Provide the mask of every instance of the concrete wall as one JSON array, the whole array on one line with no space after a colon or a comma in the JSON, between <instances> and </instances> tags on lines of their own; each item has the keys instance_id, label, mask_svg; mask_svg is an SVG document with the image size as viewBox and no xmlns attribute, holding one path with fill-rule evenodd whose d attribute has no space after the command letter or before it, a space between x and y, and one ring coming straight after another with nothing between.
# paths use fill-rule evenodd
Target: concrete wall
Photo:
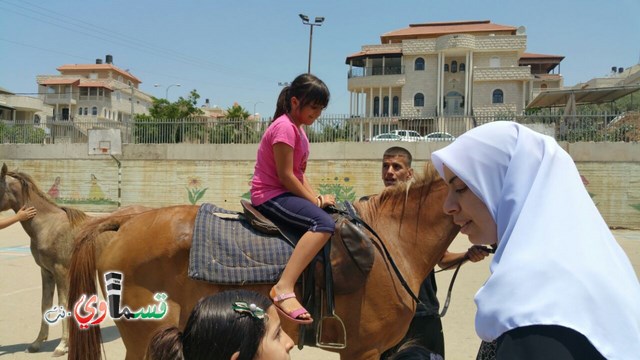
<instances>
[{"instance_id":1,"label":"concrete wall","mask_svg":"<svg viewBox=\"0 0 640 360\"><path fill-rule=\"evenodd\" d=\"M110 211L118 207L118 200L123 205L142 204L156 207L190 203L189 194L204 194L196 203L211 202L231 210L239 210L239 198L247 195L255 161L256 145L123 145L123 154L115 156L120 162L121 186L118 185L119 170L117 162L108 155L88 156L88 144L18 145L3 143L0 147L0 161L7 163L9 169L23 171L33 176L43 191L52 194L61 203L87 211ZM563 143L563 147L570 153L588 184L587 188L609 226L640 229L640 143ZM332 143L312 144L307 174L315 188L339 194L342 198L351 199L379 192L382 187L380 176L380 160L385 149L392 145L404 146L414 154L414 169L421 169L433 151L443 147L446 143ZM117 194L120 187L120 200Z\"/></svg>"}]
</instances>

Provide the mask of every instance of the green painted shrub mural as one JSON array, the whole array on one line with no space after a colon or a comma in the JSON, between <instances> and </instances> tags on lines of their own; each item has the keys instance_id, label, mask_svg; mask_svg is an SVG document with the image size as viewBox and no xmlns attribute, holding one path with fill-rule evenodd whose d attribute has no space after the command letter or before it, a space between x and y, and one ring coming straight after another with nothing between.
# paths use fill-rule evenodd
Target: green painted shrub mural
<instances>
[{"instance_id":1,"label":"green painted shrub mural","mask_svg":"<svg viewBox=\"0 0 640 360\"><path fill-rule=\"evenodd\" d=\"M185 188L187 191L188 196L188 200L190 204L195 205L205 194L208 188L202 188L202 180L198 177L189 177L188 183Z\"/></svg>"}]
</instances>

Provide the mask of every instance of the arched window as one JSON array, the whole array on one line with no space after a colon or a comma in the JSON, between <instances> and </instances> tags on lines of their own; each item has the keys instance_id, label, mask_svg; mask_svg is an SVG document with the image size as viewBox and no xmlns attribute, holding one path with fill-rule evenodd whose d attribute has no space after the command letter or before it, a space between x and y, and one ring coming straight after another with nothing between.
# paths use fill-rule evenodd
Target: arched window
<instances>
[{"instance_id":1,"label":"arched window","mask_svg":"<svg viewBox=\"0 0 640 360\"><path fill-rule=\"evenodd\" d=\"M33 121L35 125L39 125L41 121L41 119L39 115L34 115L34 117Z\"/></svg>"},{"instance_id":2,"label":"arched window","mask_svg":"<svg viewBox=\"0 0 640 360\"><path fill-rule=\"evenodd\" d=\"M85 107L84 110L84 115L88 115L88 107Z\"/></svg>"},{"instance_id":3,"label":"arched window","mask_svg":"<svg viewBox=\"0 0 640 360\"><path fill-rule=\"evenodd\" d=\"M92 106L92 115L97 116L98 114L98 108L94 106L93 108Z\"/></svg>"},{"instance_id":4,"label":"arched window","mask_svg":"<svg viewBox=\"0 0 640 360\"><path fill-rule=\"evenodd\" d=\"M417 93L414 97L414 106L417 107L424 107L424 95L421 93Z\"/></svg>"},{"instance_id":5,"label":"arched window","mask_svg":"<svg viewBox=\"0 0 640 360\"><path fill-rule=\"evenodd\" d=\"M495 104L501 104L504 102L503 95L503 91L499 89L497 89L493 91L492 98L492 103Z\"/></svg>"},{"instance_id":6,"label":"arched window","mask_svg":"<svg viewBox=\"0 0 640 360\"><path fill-rule=\"evenodd\" d=\"M456 73L458 69L458 65L456 60L452 61L451 66L451 71L452 73Z\"/></svg>"},{"instance_id":7,"label":"arched window","mask_svg":"<svg viewBox=\"0 0 640 360\"><path fill-rule=\"evenodd\" d=\"M541 85L541 89L547 89L548 87L549 86L545 83L544 83L542 84Z\"/></svg>"},{"instance_id":8,"label":"arched window","mask_svg":"<svg viewBox=\"0 0 640 360\"><path fill-rule=\"evenodd\" d=\"M459 67L459 71L462 72L464 72L466 69L465 63L460 63Z\"/></svg>"},{"instance_id":9,"label":"arched window","mask_svg":"<svg viewBox=\"0 0 640 360\"><path fill-rule=\"evenodd\" d=\"M374 96L373 107L373 116L379 116L379 106L380 100L378 96L376 96L375 98Z\"/></svg>"},{"instance_id":10,"label":"arched window","mask_svg":"<svg viewBox=\"0 0 640 360\"><path fill-rule=\"evenodd\" d=\"M444 72L449 72L449 64L444 64Z\"/></svg>"},{"instance_id":11,"label":"arched window","mask_svg":"<svg viewBox=\"0 0 640 360\"><path fill-rule=\"evenodd\" d=\"M78 115L82 115L83 114L83 110L82 107L78 107Z\"/></svg>"},{"instance_id":12,"label":"arched window","mask_svg":"<svg viewBox=\"0 0 640 360\"><path fill-rule=\"evenodd\" d=\"M398 96L394 96L392 102L392 112L393 116L398 116L399 114L399 98Z\"/></svg>"},{"instance_id":13,"label":"arched window","mask_svg":"<svg viewBox=\"0 0 640 360\"><path fill-rule=\"evenodd\" d=\"M386 95L383 99L383 116L389 116L389 97L387 96Z\"/></svg>"},{"instance_id":14,"label":"arched window","mask_svg":"<svg viewBox=\"0 0 640 360\"><path fill-rule=\"evenodd\" d=\"M415 61L414 68L415 71L421 71L425 70L425 62L423 58L422 57L418 57Z\"/></svg>"}]
</instances>

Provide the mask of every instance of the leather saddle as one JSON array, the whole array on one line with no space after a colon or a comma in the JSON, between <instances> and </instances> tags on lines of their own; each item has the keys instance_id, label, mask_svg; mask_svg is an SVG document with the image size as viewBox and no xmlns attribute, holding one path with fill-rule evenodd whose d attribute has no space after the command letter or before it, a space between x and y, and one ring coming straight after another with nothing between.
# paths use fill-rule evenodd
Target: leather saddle
<instances>
[{"instance_id":1,"label":"leather saddle","mask_svg":"<svg viewBox=\"0 0 640 360\"><path fill-rule=\"evenodd\" d=\"M346 211L336 211L331 214L335 221L335 231L330 241L329 258L333 280L332 286L335 294L348 294L360 289L364 284L373 265L374 257L374 249L369 238L361 228ZM253 228L265 234L272 235L280 235L293 245L297 242L302 233L275 224L253 207L249 201L242 199L241 203L244 216ZM325 283L325 272L321 267L315 271L316 283L323 288ZM347 202L344 206L351 206Z\"/></svg>"}]
</instances>

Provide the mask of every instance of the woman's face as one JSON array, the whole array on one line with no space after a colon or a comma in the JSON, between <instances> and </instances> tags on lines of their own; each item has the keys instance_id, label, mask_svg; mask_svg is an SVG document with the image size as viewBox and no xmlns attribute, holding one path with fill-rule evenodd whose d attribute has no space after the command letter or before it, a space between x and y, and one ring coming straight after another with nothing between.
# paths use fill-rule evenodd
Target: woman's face
<instances>
[{"instance_id":1,"label":"woman's face","mask_svg":"<svg viewBox=\"0 0 640 360\"><path fill-rule=\"evenodd\" d=\"M282 330L278 314L274 306L270 306L267 310L268 319L266 322L266 333L260 344L255 360L286 360L290 359L289 353L294 345L292 339Z\"/></svg>"},{"instance_id":2,"label":"woman's face","mask_svg":"<svg viewBox=\"0 0 640 360\"><path fill-rule=\"evenodd\" d=\"M471 243L476 244L491 245L497 243L497 226L492 216L487 207L481 199L473 193L465 183L460 179L445 165L444 170L445 180L448 185L449 191L443 207L445 213L452 216L455 223L461 227L460 232L467 235Z\"/></svg>"}]
</instances>

